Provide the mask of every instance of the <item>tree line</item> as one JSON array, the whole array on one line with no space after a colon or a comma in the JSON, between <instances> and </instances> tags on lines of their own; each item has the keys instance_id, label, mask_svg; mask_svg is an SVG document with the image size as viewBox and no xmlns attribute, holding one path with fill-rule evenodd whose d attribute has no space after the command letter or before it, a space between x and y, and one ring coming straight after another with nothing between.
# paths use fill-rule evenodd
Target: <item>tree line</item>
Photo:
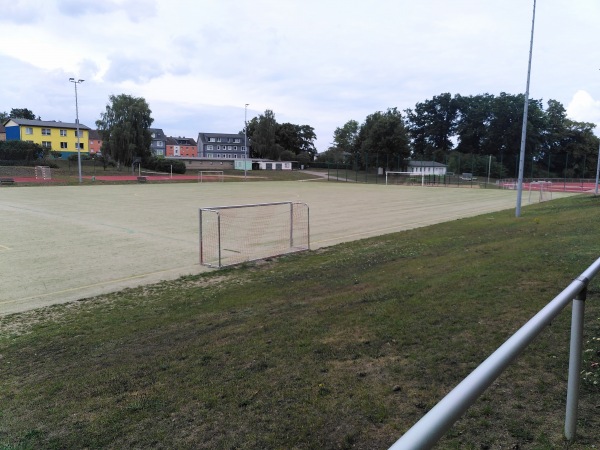
<instances>
[{"instance_id":1,"label":"tree line","mask_svg":"<svg viewBox=\"0 0 600 450\"><path fill-rule=\"evenodd\" d=\"M485 94L466 96L443 93L403 111L393 108L368 115L361 124L353 118L335 130L332 144L327 151L317 155L314 143L316 137L313 126L278 122L270 109L249 121L245 130L239 132L243 137L246 131L251 157L278 160L296 161L306 165L316 157L317 161L352 164L356 168L383 167L394 170L403 170L407 160L425 160L447 164L449 171L483 173L491 166L494 177L516 176L519 160L524 98L523 94L515 95L504 93L497 95ZM593 133L596 124L568 119L564 106L559 102L551 99L544 105L543 100L530 99L526 140L526 176L539 177L585 177L595 173L599 140ZM149 128L153 122L150 109L145 99L122 94L117 96L111 95L105 111L95 123L103 140L102 155L121 164L130 165L137 157L145 161L151 158ZM33 112L25 108L16 108L9 114L0 112L0 118L18 117L35 119Z\"/></svg>"},{"instance_id":2,"label":"tree line","mask_svg":"<svg viewBox=\"0 0 600 450\"><path fill-rule=\"evenodd\" d=\"M414 160L434 161L447 164L452 171L478 171L485 173L492 156L494 176L515 176L519 163L524 101L524 94L512 95L504 92L497 96L489 94L466 96L443 93L404 111L404 115L396 108L370 114L361 125L354 119L335 129L332 146L325 152L319 155L318 161L342 163L350 163L362 168L375 164L390 169L398 170L399 161ZM548 100L545 109L542 100L529 99L526 146L527 173L537 177L566 176L589 176L595 172L599 140L593 133L596 124L568 119L564 106L556 100Z\"/></svg>"}]
</instances>

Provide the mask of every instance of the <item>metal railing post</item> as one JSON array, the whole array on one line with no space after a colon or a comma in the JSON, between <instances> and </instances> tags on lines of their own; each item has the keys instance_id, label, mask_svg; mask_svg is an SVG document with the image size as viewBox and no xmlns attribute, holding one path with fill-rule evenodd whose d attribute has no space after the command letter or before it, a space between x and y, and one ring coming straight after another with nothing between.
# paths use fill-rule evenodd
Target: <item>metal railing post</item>
<instances>
[{"instance_id":1,"label":"metal railing post","mask_svg":"<svg viewBox=\"0 0 600 450\"><path fill-rule=\"evenodd\" d=\"M200 265L203 265L203 249L202 228L202 209L199 209L199 243Z\"/></svg>"},{"instance_id":2,"label":"metal railing post","mask_svg":"<svg viewBox=\"0 0 600 450\"><path fill-rule=\"evenodd\" d=\"M588 279L582 280L587 286L579 292L573 301L572 308L571 334L570 347L568 381L565 423L565 436L568 441L573 441L575 437L577 421L581 365L582 357L584 316L585 302L587 294L587 287Z\"/></svg>"},{"instance_id":3,"label":"metal railing post","mask_svg":"<svg viewBox=\"0 0 600 450\"><path fill-rule=\"evenodd\" d=\"M289 248L293 248L294 244L293 237L294 229L293 225L294 223L293 219L294 213L294 204L292 201L290 204L290 237Z\"/></svg>"},{"instance_id":4,"label":"metal railing post","mask_svg":"<svg viewBox=\"0 0 600 450\"><path fill-rule=\"evenodd\" d=\"M217 213L217 220L218 240L218 267L221 268L222 266L222 253L221 249L222 245L221 240L221 217L219 213Z\"/></svg>"}]
</instances>

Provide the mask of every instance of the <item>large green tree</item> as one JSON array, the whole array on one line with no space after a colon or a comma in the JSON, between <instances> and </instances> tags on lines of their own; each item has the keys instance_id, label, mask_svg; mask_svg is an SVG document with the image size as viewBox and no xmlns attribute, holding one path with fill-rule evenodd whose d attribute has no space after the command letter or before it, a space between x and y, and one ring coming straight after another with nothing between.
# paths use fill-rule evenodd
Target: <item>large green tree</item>
<instances>
[{"instance_id":1,"label":"large green tree","mask_svg":"<svg viewBox=\"0 0 600 450\"><path fill-rule=\"evenodd\" d=\"M395 108L388 108L386 112L379 111L369 115L361 126L355 143L355 147L361 157L363 164L368 165L378 164L381 166L388 165L392 167L409 156L409 138L401 112Z\"/></svg>"},{"instance_id":2,"label":"large green tree","mask_svg":"<svg viewBox=\"0 0 600 450\"><path fill-rule=\"evenodd\" d=\"M276 135L276 142L283 150L287 150L296 155L307 154L312 161L312 159L316 153L314 142L316 138L313 127L306 125L298 125L289 123L277 124Z\"/></svg>"},{"instance_id":3,"label":"large green tree","mask_svg":"<svg viewBox=\"0 0 600 450\"><path fill-rule=\"evenodd\" d=\"M488 139L488 134L492 113L492 104L495 96L488 94L473 96L466 96L456 95L455 98L457 103L458 109L456 128L456 132L458 144L456 150L466 154L471 153L479 155L484 154Z\"/></svg>"},{"instance_id":4,"label":"large green tree","mask_svg":"<svg viewBox=\"0 0 600 450\"><path fill-rule=\"evenodd\" d=\"M121 164L130 165L136 157L147 158L151 156L150 146L151 142L151 135L149 129L153 121L150 108L145 99L133 97L125 94L116 96L111 95L105 111L95 123L103 140L102 153L110 155L114 160Z\"/></svg>"},{"instance_id":5,"label":"large green tree","mask_svg":"<svg viewBox=\"0 0 600 450\"><path fill-rule=\"evenodd\" d=\"M283 150L276 140L278 125L272 110L265 110L265 113L252 119L248 125L248 131L251 142L251 147L252 153L255 157L278 160L281 152Z\"/></svg>"},{"instance_id":6,"label":"large green tree","mask_svg":"<svg viewBox=\"0 0 600 450\"><path fill-rule=\"evenodd\" d=\"M355 152L356 143L360 127L359 123L354 119L348 121L341 127L336 128L333 139L334 147L339 152L349 154Z\"/></svg>"},{"instance_id":7,"label":"large green tree","mask_svg":"<svg viewBox=\"0 0 600 450\"><path fill-rule=\"evenodd\" d=\"M412 141L413 152L423 158L431 160L441 160L453 147L453 143L451 139L455 134L456 128L456 122L458 111L458 101L449 93L443 93L421 103L416 103L414 110L408 109L406 111L408 128Z\"/></svg>"},{"instance_id":8,"label":"large green tree","mask_svg":"<svg viewBox=\"0 0 600 450\"><path fill-rule=\"evenodd\" d=\"M18 118L32 120L36 120L36 118L35 114L30 110L26 108L13 108L10 113L10 117L13 118ZM37 117L38 121L40 117Z\"/></svg>"}]
</instances>

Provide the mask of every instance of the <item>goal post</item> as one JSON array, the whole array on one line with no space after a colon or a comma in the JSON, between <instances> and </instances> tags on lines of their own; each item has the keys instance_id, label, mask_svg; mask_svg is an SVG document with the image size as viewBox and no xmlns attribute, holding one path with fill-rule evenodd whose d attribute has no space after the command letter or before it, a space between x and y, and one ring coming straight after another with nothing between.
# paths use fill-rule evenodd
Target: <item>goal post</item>
<instances>
[{"instance_id":1,"label":"goal post","mask_svg":"<svg viewBox=\"0 0 600 450\"><path fill-rule=\"evenodd\" d=\"M529 203L536 202L542 202L552 200L552 182L548 181L533 181L529 183Z\"/></svg>"},{"instance_id":2,"label":"goal post","mask_svg":"<svg viewBox=\"0 0 600 450\"><path fill-rule=\"evenodd\" d=\"M390 171L386 171L386 185L413 185L420 182L421 186L425 186L425 174L423 173L412 172Z\"/></svg>"},{"instance_id":3,"label":"goal post","mask_svg":"<svg viewBox=\"0 0 600 450\"><path fill-rule=\"evenodd\" d=\"M224 171L220 170L211 170L209 171L198 171L198 181L199 183L211 181L211 182L215 181L222 182L224 181Z\"/></svg>"},{"instance_id":4,"label":"goal post","mask_svg":"<svg viewBox=\"0 0 600 450\"><path fill-rule=\"evenodd\" d=\"M48 166L35 166L35 173L36 179L46 180L50 180L52 179L52 175L51 168Z\"/></svg>"},{"instance_id":5,"label":"goal post","mask_svg":"<svg viewBox=\"0 0 600 450\"><path fill-rule=\"evenodd\" d=\"M199 208L199 241L200 265L219 268L232 265L310 249L309 206L303 202L281 202Z\"/></svg>"}]
</instances>

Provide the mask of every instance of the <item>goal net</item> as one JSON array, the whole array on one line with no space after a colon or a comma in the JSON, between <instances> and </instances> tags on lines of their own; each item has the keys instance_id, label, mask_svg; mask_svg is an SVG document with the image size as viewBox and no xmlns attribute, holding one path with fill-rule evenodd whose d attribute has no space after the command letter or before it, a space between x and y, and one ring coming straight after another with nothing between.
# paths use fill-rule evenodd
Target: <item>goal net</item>
<instances>
[{"instance_id":1,"label":"goal net","mask_svg":"<svg viewBox=\"0 0 600 450\"><path fill-rule=\"evenodd\" d=\"M224 180L224 172L222 171L198 171L198 181L199 183L206 182L214 182L212 181L223 182Z\"/></svg>"},{"instance_id":2,"label":"goal net","mask_svg":"<svg viewBox=\"0 0 600 450\"><path fill-rule=\"evenodd\" d=\"M47 166L35 166L35 175L36 179L41 180L51 180L52 178L51 168Z\"/></svg>"},{"instance_id":3,"label":"goal net","mask_svg":"<svg viewBox=\"0 0 600 450\"><path fill-rule=\"evenodd\" d=\"M386 171L386 185L425 185L425 174L412 172Z\"/></svg>"},{"instance_id":4,"label":"goal net","mask_svg":"<svg viewBox=\"0 0 600 450\"><path fill-rule=\"evenodd\" d=\"M546 181L532 181L529 185L529 203L536 202L541 202L545 201L552 200L552 182Z\"/></svg>"},{"instance_id":5,"label":"goal net","mask_svg":"<svg viewBox=\"0 0 600 450\"><path fill-rule=\"evenodd\" d=\"M268 203L204 208L199 209L200 235L200 264L218 268L293 252L309 250L310 246L309 231L309 208L305 203L291 202Z\"/></svg>"}]
</instances>

